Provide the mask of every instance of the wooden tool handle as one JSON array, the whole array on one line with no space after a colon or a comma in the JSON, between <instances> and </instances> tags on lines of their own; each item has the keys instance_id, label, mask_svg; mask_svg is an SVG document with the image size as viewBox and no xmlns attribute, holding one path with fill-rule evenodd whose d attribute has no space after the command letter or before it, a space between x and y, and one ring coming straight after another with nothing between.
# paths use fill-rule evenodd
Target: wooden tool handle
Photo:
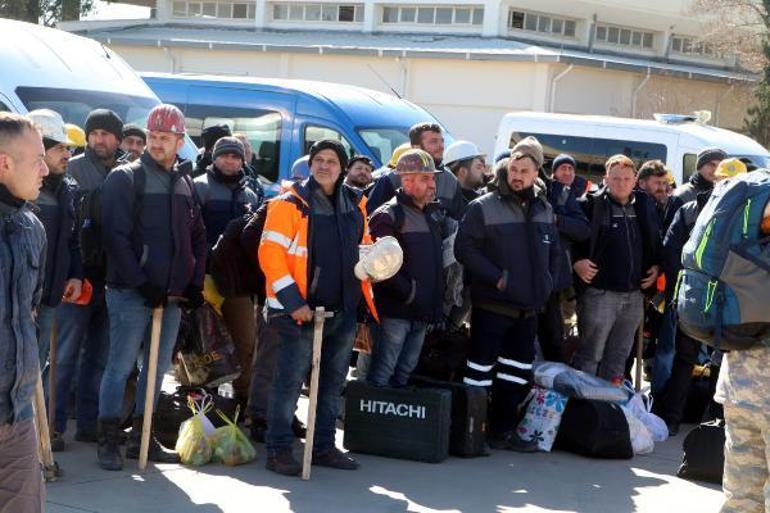
<instances>
[{"instance_id":1,"label":"wooden tool handle","mask_svg":"<svg viewBox=\"0 0 770 513\"><path fill-rule=\"evenodd\" d=\"M152 419L154 407L154 395L156 383L158 358L163 312L163 307L153 309L152 318L151 337L147 369L147 382L145 398L144 413L138 465L140 470L145 470L147 465L152 423Z\"/></svg>"}]
</instances>

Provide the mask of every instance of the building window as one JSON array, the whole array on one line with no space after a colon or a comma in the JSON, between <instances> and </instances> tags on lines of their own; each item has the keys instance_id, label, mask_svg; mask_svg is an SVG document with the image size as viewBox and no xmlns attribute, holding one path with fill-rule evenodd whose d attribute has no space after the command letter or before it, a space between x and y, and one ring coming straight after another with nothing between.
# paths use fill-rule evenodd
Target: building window
<instances>
[{"instance_id":1,"label":"building window","mask_svg":"<svg viewBox=\"0 0 770 513\"><path fill-rule=\"evenodd\" d=\"M546 35L551 35L574 38L576 33L576 20L512 9L508 13L508 26L510 30L522 30L540 33Z\"/></svg>"},{"instance_id":2,"label":"building window","mask_svg":"<svg viewBox=\"0 0 770 513\"><path fill-rule=\"evenodd\" d=\"M188 2L177 0L172 4L172 16L177 17L201 17L225 19L255 19L255 3L249 3L211 2Z\"/></svg>"},{"instance_id":3,"label":"building window","mask_svg":"<svg viewBox=\"0 0 770 513\"><path fill-rule=\"evenodd\" d=\"M382 23L387 24L393 24L397 23L408 24L459 25L482 25L484 11L483 7L426 6L412 7L384 6L382 13Z\"/></svg>"},{"instance_id":4,"label":"building window","mask_svg":"<svg viewBox=\"0 0 770 513\"><path fill-rule=\"evenodd\" d=\"M597 24L595 34L597 42L627 47L643 49L653 49L654 35L652 32L647 32L630 28L604 24Z\"/></svg>"},{"instance_id":5,"label":"building window","mask_svg":"<svg viewBox=\"0 0 770 513\"><path fill-rule=\"evenodd\" d=\"M319 21L332 22L341 22L346 23L363 21L364 7L362 4L306 4L284 3L274 3L272 11L274 21L296 21L315 22Z\"/></svg>"},{"instance_id":6,"label":"building window","mask_svg":"<svg viewBox=\"0 0 770 513\"><path fill-rule=\"evenodd\" d=\"M691 37L683 36L673 36L671 43L671 51L678 54L692 56L713 57L717 56L717 52L712 44L703 42Z\"/></svg>"}]
</instances>

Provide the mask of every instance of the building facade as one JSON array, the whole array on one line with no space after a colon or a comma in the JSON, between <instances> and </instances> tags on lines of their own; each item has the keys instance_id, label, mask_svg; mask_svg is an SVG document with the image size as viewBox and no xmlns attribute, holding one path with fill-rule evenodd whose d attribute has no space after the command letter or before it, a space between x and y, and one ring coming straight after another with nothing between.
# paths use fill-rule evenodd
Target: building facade
<instances>
[{"instance_id":1,"label":"building facade","mask_svg":"<svg viewBox=\"0 0 770 513\"><path fill-rule=\"evenodd\" d=\"M500 116L515 109L650 118L654 112L690 113L696 110L711 110L714 125L740 130L750 100L754 76L740 70L733 56L719 54L713 46L698 39L708 29L692 14L689 0L649 0L645 3L626 0L459 0L449 3L427 0L312 1L308 0L158 0L152 19L62 23L61 28L88 35L110 46L138 70L296 78L347 83L398 94L432 111L457 137L472 140L491 152Z\"/></svg>"}]
</instances>

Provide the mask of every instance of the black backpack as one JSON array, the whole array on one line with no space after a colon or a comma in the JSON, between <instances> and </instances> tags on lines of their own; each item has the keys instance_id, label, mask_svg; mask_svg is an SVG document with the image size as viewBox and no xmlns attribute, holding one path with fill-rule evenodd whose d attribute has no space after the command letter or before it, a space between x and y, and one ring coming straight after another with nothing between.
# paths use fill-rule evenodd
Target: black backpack
<instances>
[{"instance_id":1,"label":"black backpack","mask_svg":"<svg viewBox=\"0 0 770 513\"><path fill-rule=\"evenodd\" d=\"M260 300L260 304L264 302L265 292L265 277L259 265L257 253L267 215L268 202L264 202L255 212L246 214L230 221L212 249L209 262L209 270L220 294L225 297L256 294Z\"/></svg>"},{"instance_id":2,"label":"black backpack","mask_svg":"<svg viewBox=\"0 0 770 513\"><path fill-rule=\"evenodd\" d=\"M102 231L102 185L97 188L83 195L78 206L78 216L80 220L79 239L81 258L85 268L103 278L106 273L106 255L103 244ZM143 168L136 165L133 169L134 215L135 220L141 211L146 178Z\"/></svg>"}]
</instances>

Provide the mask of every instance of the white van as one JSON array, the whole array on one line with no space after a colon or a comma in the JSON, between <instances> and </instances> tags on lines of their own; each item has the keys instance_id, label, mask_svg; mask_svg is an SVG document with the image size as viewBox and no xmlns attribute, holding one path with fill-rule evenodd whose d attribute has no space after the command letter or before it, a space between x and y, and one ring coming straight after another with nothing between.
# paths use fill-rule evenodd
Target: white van
<instances>
[{"instance_id":1,"label":"white van","mask_svg":"<svg viewBox=\"0 0 770 513\"><path fill-rule=\"evenodd\" d=\"M49 108L61 114L65 121L83 127L88 113L95 108L108 108L116 112L125 122L145 126L147 114L152 107L160 103L159 99L129 65L119 56L99 42L62 31L32 24L4 19L0 19L0 32L4 41L0 44L0 69L5 70L0 75L0 110L22 113L41 108ZM195 159L196 151L190 139L181 153L184 158Z\"/></svg>"},{"instance_id":2,"label":"white van","mask_svg":"<svg viewBox=\"0 0 770 513\"><path fill-rule=\"evenodd\" d=\"M696 155L702 149L708 147L720 147L731 156L748 159L753 166L765 168L770 167L770 153L762 146L748 137L731 131L710 126L698 121L697 116L657 115L655 120L646 120L601 116L575 115L529 112L514 112L505 115L500 122L496 138L495 155L511 147L524 137L531 135L537 137L544 147L547 170L552 159L561 152L571 154L578 163L578 173L598 184L604 173L604 164L608 157L620 153L626 154L639 165L647 160L658 159L664 161L674 174L677 184L681 184L695 172Z\"/></svg>"}]
</instances>

